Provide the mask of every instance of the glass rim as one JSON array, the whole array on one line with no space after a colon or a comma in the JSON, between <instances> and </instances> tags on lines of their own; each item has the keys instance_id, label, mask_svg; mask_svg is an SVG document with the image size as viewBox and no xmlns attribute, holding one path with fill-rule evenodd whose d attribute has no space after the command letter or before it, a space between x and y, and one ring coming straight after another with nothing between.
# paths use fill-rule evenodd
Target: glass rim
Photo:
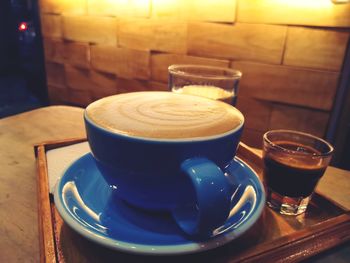
<instances>
[{"instance_id":1,"label":"glass rim","mask_svg":"<svg viewBox=\"0 0 350 263\"><path fill-rule=\"evenodd\" d=\"M325 157L329 156L334 152L334 148L330 143L323 139L314 135L308 133L292 130L279 129L277 130L272 130L265 132L263 136L263 140L269 144L272 148L277 149L289 154L306 156L321 157ZM293 150L287 149L272 142L267 136L273 133L288 133L295 134L314 139L322 143L327 146L329 150L326 152L318 154L316 153L312 153L312 154L305 152L301 152Z\"/></svg>"},{"instance_id":2,"label":"glass rim","mask_svg":"<svg viewBox=\"0 0 350 263\"><path fill-rule=\"evenodd\" d=\"M215 80L222 79L240 79L242 75L242 72L238 70L229 68L213 66L202 65L186 64L173 64L168 67L168 72L174 75L181 76L189 76L198 78L215 79ZM195 68L199 69L203 69L212 70L210 69L227 72L231 75L225 75L221 74L215 75L208 75L201 73L192 73L184 71L184 70L189 69L195 69Z\"/></svg>"}]
</instances>

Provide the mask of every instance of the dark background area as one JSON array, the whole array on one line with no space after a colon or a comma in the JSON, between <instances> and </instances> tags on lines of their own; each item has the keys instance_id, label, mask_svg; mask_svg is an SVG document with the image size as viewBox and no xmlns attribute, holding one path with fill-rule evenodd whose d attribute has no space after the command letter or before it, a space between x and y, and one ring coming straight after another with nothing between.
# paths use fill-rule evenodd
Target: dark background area
<instances>
[{"instance_id":1,"label":"dark background area","mask_svg":"<svg viewBox=\"0 0 350 263\"><path fill-rule=\"evenodd\" d=\"M8 116L39 107L47 105L47 91L45 81L45 75L43 59L43 53L38 12L37 1L23 0L1 0L0 3L0 118ZM21 23L25 23L28 29L20 31L19 27Z\"/></svg>"}]
</instances>

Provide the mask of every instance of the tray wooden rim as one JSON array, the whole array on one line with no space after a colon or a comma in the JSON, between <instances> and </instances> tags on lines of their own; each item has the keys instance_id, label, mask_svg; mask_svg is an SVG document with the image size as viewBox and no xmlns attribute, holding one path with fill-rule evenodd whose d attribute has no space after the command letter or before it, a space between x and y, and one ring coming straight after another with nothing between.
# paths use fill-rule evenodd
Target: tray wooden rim
<instances>
[{"instance_id":1,"label":"tray wooden rim","mask_svg":"<svg viewBox=\"0 0 350 263\"><path fill-rule=\"evenodd\" d=\"M269 260L288 262L296 262L307 258L340 244L350 240L350 211L346 209L324 195L317 194L342 210L344 213L320 223L308 227L290 234L265 243L260 244L244 252L239 258L235 258L234 261L247 262ZM52 197L49 192L49 187L47 174L46 151L48 150L86 141L86 138L71 138L69 139L54 141L47 141L34 145L34 151L36 159L37 171L38 216L40 251L40 262L58 262L58 253L55 240L53 213L55 208ZM240 155L259 165L262 161L260 156L243 143L240 143L239 150Z\"/></svg>"}]
</instances>

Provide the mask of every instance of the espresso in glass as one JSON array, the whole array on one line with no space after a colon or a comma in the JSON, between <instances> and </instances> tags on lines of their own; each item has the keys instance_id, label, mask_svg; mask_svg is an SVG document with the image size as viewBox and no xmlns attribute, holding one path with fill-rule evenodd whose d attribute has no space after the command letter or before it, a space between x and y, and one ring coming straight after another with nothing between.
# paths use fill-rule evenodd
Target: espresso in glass
<instances>
[{"instance_id":1,"label":"espresso in glass","mask_svg":"<svg viewBox=\"0 0 350 263\"><path fill-rule=\"evenodd\" d=\"M295 215L305 212L311 197L318 182L323 175L329 163L333 151L333 147L325 141L312 135L295 131L281 130L267 132L264 136L264 179L268 194L267 201L268 205L283 214L288 214Z\"/></svg>"}]
</instances>

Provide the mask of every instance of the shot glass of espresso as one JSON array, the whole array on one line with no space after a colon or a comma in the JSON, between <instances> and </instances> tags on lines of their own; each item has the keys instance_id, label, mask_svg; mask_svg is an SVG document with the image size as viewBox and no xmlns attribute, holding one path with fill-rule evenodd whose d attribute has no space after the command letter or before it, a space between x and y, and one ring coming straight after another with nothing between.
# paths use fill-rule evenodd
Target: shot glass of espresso
<instances>
[{"instance_id":1,"label":"shot glass of espresso","mask_svg":"<svg viewBox=\"0 0 350 263\"><path fill-rule=\"evenodd\" d=\"M242 74L240 71L232 69L220 67L197 65L172 65L168 67L169 79L169 89L173 92L200 96L225 102L235 106L236 102L239 84Z\"/></svg>"},{"instance_id":2,"label":"shot glass of espresso","mask_svg":"<svg viewBox=\"0 0 350 263\"><path fill-rule=\"evenodd\" d=\"M264 180L267 192L267 205L282 214L289 215L297 215L305 212L317 184L320 179L323 175L331 159L334 150L333 146L324 140L310 134L288 130L273 130L265 133L263 137Z\"/></svg>"}]
</instances>

